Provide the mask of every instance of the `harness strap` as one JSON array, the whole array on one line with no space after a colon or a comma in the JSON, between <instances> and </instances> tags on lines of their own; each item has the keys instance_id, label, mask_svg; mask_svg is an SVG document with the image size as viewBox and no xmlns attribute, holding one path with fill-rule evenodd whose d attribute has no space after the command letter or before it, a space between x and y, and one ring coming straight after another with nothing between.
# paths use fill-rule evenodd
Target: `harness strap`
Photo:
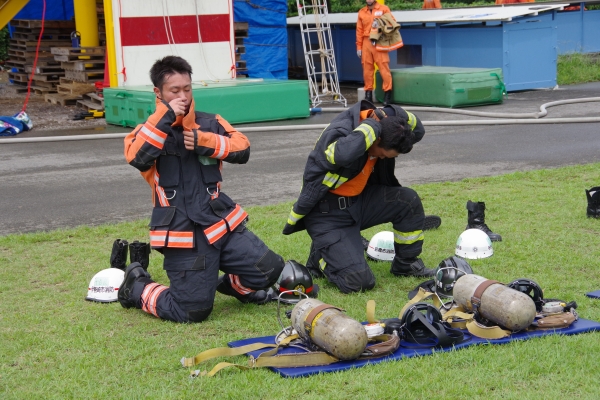
<instances>
[{"instance_id":1,"label":"harness strap","mask_svg":"<svg viewBox=\"0 0 600 400\"><path fill-rule=\"evenodd\" d=\"M401 319L408 308L417 303L425 299L432 297L434 293L426 291L424 288L420 287L416 295L404 305L399 314L399 318ZM436 295L433 299L434 304L438 309L441 305L441 302Z\"/></svg>"},{"instance_id":2,"label":"harness strap","mask_svg":"<svg viewBox=\"0 0 600 400\"><path fill-rule=\"evenodd\" d=\"M476 314L478 313L478 309L481 302L481 297L484 292L488 288L492 285L497 283L501 284L500 282L493 280L487 280L479 284L470 300L471 304L471 306L475 314Z\"/></svg>"},{"instance_id":3,"label":"harness strap","mask_svg":"<svg viewBox=\"0 0 600 400\"><path fill-rule=\"evenodd\" d=\"M498 339L510 336L511 332L507 330L503 330L498 326L487 327L480 324L475 320L475 314L466 312L461 306L450 310L444 314L443 319L450 324L453 328L467 329L472 335L482 338L489 339Z\"/></svg>"},{"instance_id":4,"label":"harness strap","mask_svg":"<svg viewBox=\"0 0 600 400\"><path fill-rule=\"evenodd\" d=\"M344 310L335 306L330 305L326 304L322 304L311 310L304 322L304 327L307 333L310 334L312 327L313 322L317 315L321 313L323 311L327 309L336 309L340 311L344 311Z\"/></svg>"}]
</instances>

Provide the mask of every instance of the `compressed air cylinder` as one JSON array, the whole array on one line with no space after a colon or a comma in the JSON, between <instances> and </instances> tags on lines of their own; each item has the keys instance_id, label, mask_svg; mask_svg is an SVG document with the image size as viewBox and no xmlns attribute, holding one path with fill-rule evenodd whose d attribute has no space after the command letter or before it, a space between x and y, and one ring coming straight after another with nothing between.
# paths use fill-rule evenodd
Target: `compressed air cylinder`
<instances>
[{"instance_id":1,"label":"compressed air cylinder","mask_svg":"<svg viewBox=\"0 0 600 400\"><path fill-rule=\"evenodd\" d=\"M338 309L312 298L306 298L297 303L292 311L291 318L292 326L298 333L301 338L311 341L319 347L340 360L349 360L358 358L364 350L368 341L367 332L362 324L348 316Z\"/></svg>"},{"instance_id":2,"label":"compressed air cylinder","mask_svg":"<svg viewBox=\"0 0 600 400\"><path fill-rule=\"evenodd\" d=\"M536 314L536 308L533 299L525 294L499 283L492 284L481 294L478 312L484 318L512 331L518 331L526 328L534 321ZM481 276L473 274L468 274L459 278L456 282L453 291L454 301L469 311L473 311L472 299L477 289L480 285L489 280Z\"/></svg>"}]
</instances>

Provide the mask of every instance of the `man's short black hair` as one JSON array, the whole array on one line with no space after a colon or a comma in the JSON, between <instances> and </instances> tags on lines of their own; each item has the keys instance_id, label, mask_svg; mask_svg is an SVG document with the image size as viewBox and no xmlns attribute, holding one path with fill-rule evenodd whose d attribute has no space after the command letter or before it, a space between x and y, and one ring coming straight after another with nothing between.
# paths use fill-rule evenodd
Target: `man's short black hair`
<instances>
[{"instance_id":1,"label":"man's short black hair","mask_svg":"<svg viewBox=\"0 0 600 400\"><path fill-rule=\"evenodd\" d=\"M150 77L154 86L161 90L167 76L177 73L184 75L187 74L191 77L192 73L192 68L186 60L177 56L168 56L156 61L150 69Z\"/></svg>"},{"instance_id":2,"label":"man's short black hair","mask_svg":"<svg viewBox=\"0 0 600 400\"><path fill-rule=\"evenodd\" d=\"M397 116L391 116L384 118L380 121L382 128L380 138L379 146L387 150L394 150L401 154L409 153L413 148L414 135L407 122L403 117Z\"/></svg>"}]
</instances>

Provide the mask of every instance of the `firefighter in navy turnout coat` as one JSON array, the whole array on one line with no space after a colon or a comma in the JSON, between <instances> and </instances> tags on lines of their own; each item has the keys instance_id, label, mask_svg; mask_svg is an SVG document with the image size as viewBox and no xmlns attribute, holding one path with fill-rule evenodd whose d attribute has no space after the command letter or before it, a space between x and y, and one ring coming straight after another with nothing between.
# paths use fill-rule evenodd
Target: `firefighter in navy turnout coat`
<instances>
[{"instance_id":1,"label":"firefighter in navy turnout coat","mask_svg":"<svg viewBox=\"0 0 600 400\"><path fill-rule=\"evenodd\" d=\"M266 290L277 280L284 265L283 259L272 251L255 235L246 228L247 213L220 189L222 161L244 165L249 159L250 145L248 139L219 115L195 111L191 88L191 67L183 58L170 56L157 61L150 72L156 96L156 111L148 119L125 138L125 156L128 163L139 170L151 188L154 206L150 222L150 245L164 255L164 267L170 281L170 288L155 282L139 263L133 263L127 267L124 280L117 297L124 308L136 307L159 318L180 322L199 322L207 318L212 310L216 291L236 297L239 301L261 304L271 300ZM219 279L219 269L226 273Z\"/></svg>"},{"instance_id":2,"label":"firefighter in navy turnout coat","mask_svg":"<svg viewBox=\"0 0 600 400\"><path fill-rule=\"evenodd\" d=\"M303 184L299 198L293 206L283 232L289 234L306 229L312 240L307 267L315 277L325 277L345 293L372 289L375 284L375 278L366 261L360 231L387 222L393 223L395 257L391 266L391 273L400 276L433 276L433 270L426 268L422 260L418 258L422 250L423 238L424 211L420 198L414 190L400 185L394 174L395 157L410 151L414 143L420 141L425 132L422 124L416 116L395 105L378 108L365 99L337 116L322 133L308 157L303 177Z\"/></svg>"}]
</instances>

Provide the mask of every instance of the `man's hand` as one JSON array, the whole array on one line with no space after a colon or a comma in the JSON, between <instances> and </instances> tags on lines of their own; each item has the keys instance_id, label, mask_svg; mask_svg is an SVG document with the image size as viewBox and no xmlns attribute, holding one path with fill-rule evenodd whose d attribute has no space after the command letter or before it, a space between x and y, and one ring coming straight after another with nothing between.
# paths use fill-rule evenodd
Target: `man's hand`
<instances>
[{"instance_id":1,"label":"man's hand","mask_svg":"<svg viewBox=\"0 0 600 400\"><path fill-rule=\"evenodd\" d=\"M180 98L177 98L168 103L171 108L172 108L175 113L176 116L182 115L181 116L185 115L186 107L186 103L184 99Z\"/></svg>"},{"instance_id":2,"label":"man's hand","mask_svg":"<svg viewBox=\"0 0 600 400\"><path fill-rule=\"evenodd\" d=\"M357 50L357 54L358 58L361 58L362 56L362 50Z\"/></svg>"},{"instance_id":3,"label":"man's hand","mask_svg":"<svg viewBox=\"0 0 600 400\"><path fill-rule=\"evenodd\" d=\"M184 144L186 149L192 151L194 150L194 133L190 131L185 131L184 129L183 133L184 139Z\"/></svg>"}]
</instances>

